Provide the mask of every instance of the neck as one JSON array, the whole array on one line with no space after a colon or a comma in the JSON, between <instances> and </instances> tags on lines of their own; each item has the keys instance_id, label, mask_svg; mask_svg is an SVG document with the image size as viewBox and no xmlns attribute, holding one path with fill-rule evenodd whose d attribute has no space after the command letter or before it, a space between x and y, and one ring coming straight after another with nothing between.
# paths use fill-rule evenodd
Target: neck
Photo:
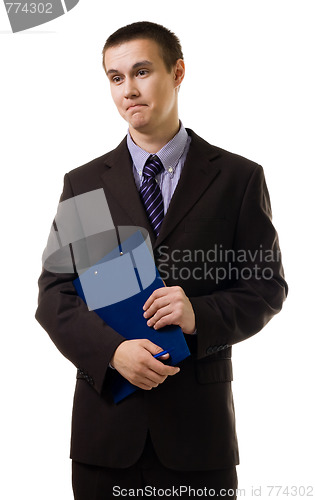
<instances>
[{"instance_id":1,"label":"neck","mask_svg":"<svg viewBox=\"0 0 315 500\"><path fill-rule=\"evenodd\" d=\"M178 133L180 126L178 117L172 126L167 128L162 127L160 131L155 129L153 133L147 132L143 132L130 127L129 131L132 138L135 143L144 150L151 154L156 154L160 150Z\"/></svg>"}]
</instances>

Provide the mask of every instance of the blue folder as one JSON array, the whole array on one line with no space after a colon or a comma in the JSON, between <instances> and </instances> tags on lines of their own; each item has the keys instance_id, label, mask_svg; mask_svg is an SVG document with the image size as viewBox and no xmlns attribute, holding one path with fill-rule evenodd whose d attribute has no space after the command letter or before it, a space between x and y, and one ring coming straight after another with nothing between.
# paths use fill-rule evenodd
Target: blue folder
<instances>
[{"instance_id":1,"label":"blue folder","mask_svg":"<svg viewBox=\"0 0 315 500\"><path fill-rule=\"evenodd\" d=\"M94 311L110 326L127 339L148 339L170 353L168 364L174 366L190 355L184 335L180 327L172 325L156 330L147 326L147 321L143 316L143 305L155 289L165 286L154 263L153 258L139 230L119 245L102 259L83 273L73 282L78 294L86 303L89 309ZM115 403L117 403L138 389L116 371L112 385L112 392Z\"/></svg>"}]
</instances>

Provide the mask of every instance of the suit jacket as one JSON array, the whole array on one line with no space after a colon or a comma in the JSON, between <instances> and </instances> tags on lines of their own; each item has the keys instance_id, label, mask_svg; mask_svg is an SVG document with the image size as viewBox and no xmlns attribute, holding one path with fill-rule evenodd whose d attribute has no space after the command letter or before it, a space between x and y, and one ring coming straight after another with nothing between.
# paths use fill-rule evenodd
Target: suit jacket
<instances>
[{"instance_id":1,"label":"suit jacket","mask_svg":"<svg viewBox=\"0 0 315 500\"><path fill-rule=\"evenodd\" d=\"M186 336L192 355L181 363L181 371L152 391L139 390L118 404L114 404L109 386L116 373L107 366L115 350L124 338L105 323L78 298L72 283L75 275L67 273L53 273L44 269L39 280L39 302L36 317L58 348L78 368L73 410L71 449L71 458L86 463L121 468L130 466L141 456L148 429L156 452L165 466L179 470L203 470L230 467L239 462L231 381L232 377L231 346L257 333L280 310L287 293L279 250L277 234L272 224L269 197L262 168L257 164L209 144L188 129L192 139L186 162L157 239L153 234L134 182L131 159L124 139L116 149L65 175L62 200L103 187L115 226L137 225L146 228L150 234L157 265L168 286L180 285L191 301L196 317L197 336Z\"/></svg>"}]
</instances>

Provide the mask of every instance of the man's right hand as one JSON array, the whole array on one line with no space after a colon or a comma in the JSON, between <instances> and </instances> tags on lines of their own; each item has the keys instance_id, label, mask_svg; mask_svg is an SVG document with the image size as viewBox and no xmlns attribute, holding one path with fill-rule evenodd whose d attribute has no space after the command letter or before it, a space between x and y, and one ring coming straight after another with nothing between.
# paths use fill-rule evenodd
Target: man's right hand
<instances>
[{"instance_id":1,"label":"man's right hand","mask_svg":"<svg viewBox=\"0 0 315 500\"><path fill-rule=\"evenodd\" d=\"M156 387L165 381L168 376L177 374L180 370L179 368L166 365L162 362L153 356L164 350L147 339L125 340L120 344L115 351L110 363L122 376L134 385L145 390L150 390ZM163 360L169 358L169 354L165 354L159 358Z\"/></svg>"}]
</instances>

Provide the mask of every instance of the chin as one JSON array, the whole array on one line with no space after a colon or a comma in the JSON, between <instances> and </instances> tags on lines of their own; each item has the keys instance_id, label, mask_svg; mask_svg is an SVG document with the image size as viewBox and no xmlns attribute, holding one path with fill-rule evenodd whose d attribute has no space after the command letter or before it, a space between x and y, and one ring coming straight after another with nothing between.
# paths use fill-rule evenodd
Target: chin
<instances>
[{"instance_id":1,"label":"chin","mask_svg":"<svg viewBox=\"0 0 315 500\"><path fill-rule=\"evenodd\" d=\"M129 121L129 125L134 129L138 131L142 131L144 132L146 128L149 128L149 124L147 121L139 120L134 120L130 122Z\"/></svg>"}]
</instances>

